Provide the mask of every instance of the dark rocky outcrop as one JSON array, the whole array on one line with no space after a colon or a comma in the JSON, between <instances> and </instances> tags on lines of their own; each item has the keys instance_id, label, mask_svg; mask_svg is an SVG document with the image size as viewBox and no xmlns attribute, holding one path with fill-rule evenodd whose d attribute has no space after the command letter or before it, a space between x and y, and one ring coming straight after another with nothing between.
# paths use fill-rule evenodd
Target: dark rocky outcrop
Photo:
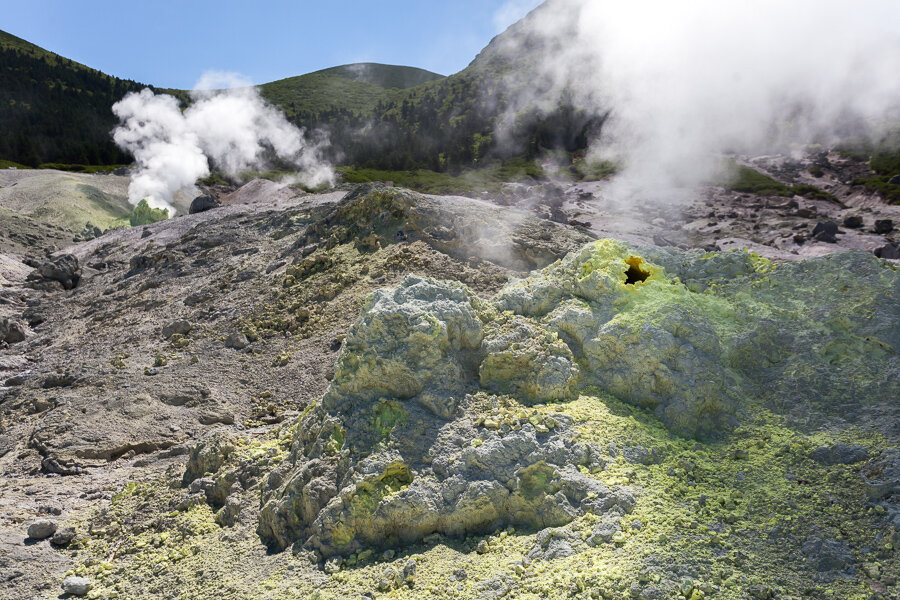
<instances>
[{"instance_id":1,"label":"dark rocky outcrop","mask_svg":"<svg viewBox=\"0 0 900 600\"><path fill-rule=\"evenodd\" d=\"M37 289L51 290L58 289L71 290L77 286L81 278L81 268L78 260L74 255L65 254L43 263L28 275L26 284Z\"/></svg>"},{"instance_id":2,"label":"dark rocky outcrop","mask_svg":"<svg viewBox=\"0 0 900 600\"><path fill-rule=\"evenodd\" d=\"M208 211L219 207L222 205L216 197L209 195L202 195L193 199L189 208L189 214L195 214Z\"/></svg>"}]
</instances>

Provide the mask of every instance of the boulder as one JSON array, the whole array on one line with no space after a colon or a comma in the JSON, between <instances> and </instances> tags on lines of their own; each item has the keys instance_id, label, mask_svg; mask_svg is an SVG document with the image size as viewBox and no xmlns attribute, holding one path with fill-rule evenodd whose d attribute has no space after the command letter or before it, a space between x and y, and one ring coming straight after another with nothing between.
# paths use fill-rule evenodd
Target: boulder
<instances>
[{"instance_id":1,"label":"boulder","mask_svg":"<svg viewBox=\"0 0 900 600\"><path fill-rule=\"evenodd\" d=\"M81 270L78 259L73 255L66 254L52 259L43 263L27 276L26 285L38 289L52 290L61 288L65 290L74 289L79 283L81 276Z\"/></svg>"},{"instance_id":2,"label":"boulder","mask_svg":"<svg viewBox=\"0 0 900 600\"><path fill-rule=\"evenodd\" d=\"M221 206L221 204L217 198L211 195L202 195L193 199L189 207L189 214L195 214L207 211Z\"/></svg>"},{"instance_id":3,"label":"boulder","mask_svg":"<svg viewBox=\"0 0 900 600\"><path fill-rule=\"evenodd\" d=\"M843 220L843 226L849 228L862 228L864 224L862 216L858 215L846 215Z\"/></svg>"},{"instance_id":4,"label":"boulder","mask_svg":"<svg viewBox=\"0 0 900 600\"><path fill-rule=\"evenodd\" d=\"M92 581L84 577L74 576L68 576L63 581L61 585L64 593L73 595L74 596L84 596L88 594L93 587Z\"/></svg>"},{"instance_id":5,"label":"boulder","mask_svg":"<svg viewBox=\"0 0 900 600\"><path fill-rule=\"evenodd\" d=\"M820 221L815 227L812 234L813 238L819 241L830 243L837 243L838 224L833 221Z\"/></svg>"},{"instance_id":6,"label":"boulder","mask_svg":"<svg viewBox=\"0 0 900 600\"><path fill-rule=\"evenodd\" d=\"M241 350L247 347L250 343L245 334L241 332L233 332L225 339L225 346L232 349Z\"/></svg>"},{"instance_id":7,"label":"boulder","mask_svg":"<svg viewBox=\"0 0 900 600\"><path fill-rule=\"evenodd\" d=\"M6 316L0 319L0 340L11 345L24 341L26 338L26 331L25 326L18 322L9 320Z\"/></svg>"},{"instance_id":8,"label":"boulder","mask_svg":"<svg viewBox=\"0 0 900 600\"><path fill-rule=\"evenodd\" d=\"M874 221L874 225L873 232L876 234L886 234L891 233L894 229L894 225L893 220L889 219L883 219Z\"/></svg>"},{"instance_id":9,"label":"boulder","mask_svg":"<svg viewBox=\"0 0 900 600\"><path fill-rule=\"evenodd\" d=\"M38 519L30 524L27 530L27 534L30 539L41 540L51 537L57 530L58 525L55 521L48 519Z\"/></svg>"},{"instance_id":10,"label":"boulder","mask_svg":"<svg viewBox=\"0 0 900 600\"><path fill-rule=\"evenodd\" d=\"M192 330L192 324L186 320L177 320L169 323L162 328L162 335L164 339L169 339L173 334L186 335Z\"/></svg>"},{"instance_id":11,"label":"boulder","mask_svg":"<svg viewBox=\"0 0 900 600\"><path fill-rule=\"evenodd\" d=\"M892 244L890 243L874 250L873 253L875 256L883 259L900 260L900 244Z\"/></svg>"},{"instance_id":12,"label":"boulder","mask_svg":"<svg viewBox=\"0 0 900 600\"><path fill-rule=\"evenodd\" d=\"M63 547L68 546L74 538L76 534L74 527L65 527L60 529L59 529L54 533L50 539L50 543L56 546Z\"/></svg>"},{"instance_id":13,"label":"boulder","mask_svg":"<svg viewBox=\"0 0 900 600\"><path fill-rule=\"evenodd\" d=\"M817 448L810 452L810 458L824 465L851 464L857 463L867 459L869 456L868 450L862 446L837 443L837 444L822 446Z\"/></svg>"},{"instance_id":14,"label":"boulder","mask_svg":"<svg viewBox=\"0 0 900 600\"><path fill-rule=\"evenodd\" d=\"M900 494L900 451L892 448L884 451L878 456L863 466L861 472L868 496L876 501L896 494Z\"/></svg>"}]
</instances>

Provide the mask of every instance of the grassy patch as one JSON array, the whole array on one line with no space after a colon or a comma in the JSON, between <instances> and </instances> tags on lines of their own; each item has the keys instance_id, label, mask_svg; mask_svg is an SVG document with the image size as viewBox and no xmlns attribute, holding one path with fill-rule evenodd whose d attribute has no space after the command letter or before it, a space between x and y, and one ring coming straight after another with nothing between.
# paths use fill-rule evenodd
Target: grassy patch
<instances>
[{"instance_id":1,"label":"grassy patch","mask_svg":"<svg viewBox=\"0 0 900 600\"><path fill-rule=\"evenodd\" d=\"M501 163L495 163L482 168L462 171L458 174L442 173L425 169L420 169L405 171L396 171L350 167L341 167L337 169L345 183L390 182L397 186L415 190L421 192L438 194L483 191L498 193L502 183L518 181L526 179L539 180L547 179L544 170L532 161L521 159L515 159Z\"/></svg>"},{"instance_id":2,"label":"grassy patch","mask_svg":"<svg viewBox=\"0 0 900 600\"><path fill-rule=\"evenodd\" d=\"M32 168L27 166L19 163L7 160L0 160L0 169L16 168L17 169L29 169Z\"/></svg>"},{"instance_id":3,"label":"grassy patch","mask_svg":"<svg viewBox=\"0 0 900 600\"><path fill-rule=\"evenodd\" d=\"M729 189L733 191L763 195L775 195L789 197L794 195L790 187L770 177L751 168L743 166L736 166L735 172L729 184Z\"/></svg>"},{"instance_id":4,"label":"grassy patch","mask_svg":"<svg viewBox=\"0 0 900 600\"><path fill-rule=\"evenodd\" d=\"M619 170L619 165L614 162L605 160L594 161L588 160L580 156L576 153L572 158L568 171L576 180L583 181L599 181L608 179L617 174Z\"/></svg>"},{"instance_id":5,"label":"grassy patch","mask_svg":"<svg viewBox=\"0 0 900 600\"><path fill-rule=\"evenodd\" d=\"M835 196L815 186L807 184L787 185L751 168L735 164L732 176L727 184L728 190L759 195L790 197L797 195L809 198L827 200L839 202Z\"/></svg>"},{"instance_id":6,"label":"grassy patch","mask_svg":"<svg viewBox=\"0 0 900 600\"><path fill-rule=\"evenodd\" d=\"M881 150L876 152L871 156L870 163L872 170L877 174L873 177L856 179L853 184L864 185L868 191L877 193L892 204L900 204L900 185L888 183L892 178L900 174L900 151Z\"/></svg>"}]
</instances>

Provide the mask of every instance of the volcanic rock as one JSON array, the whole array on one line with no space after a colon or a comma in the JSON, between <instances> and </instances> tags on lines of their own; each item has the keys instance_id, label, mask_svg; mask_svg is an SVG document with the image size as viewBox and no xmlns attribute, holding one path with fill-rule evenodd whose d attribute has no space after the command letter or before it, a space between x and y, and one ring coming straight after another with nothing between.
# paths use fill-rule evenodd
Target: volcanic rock
<instances>
[{"instance_id":1,"label":"volcanic rock","mask_svg":"<svg viewBox=\"0 0 900 600\"><path fill-rule=\"evenodd\" d=\"M838 232L838 227L836 223L832 221L822 221L817 224L812 233L813 238L819 241L829 243L836 243L837 241L836 235Z\"/></svg>"},{"instance_id":2,"label":"volcanic rock","mask_svg":"<svg viewBox=\"0 0 900 600\"><path fill-rule=\"evenodd\" d=\"M894 229L894 224L892 219L887 219L875 220L873 232L877 234L884 234L891 233Z\"/></svg>"},{"instance_id":3,"label":"volcanic rock","mask_svg":"<svg viewBox=\"0 0 900 600\"><path fill-rule=\"evenodd\" d=\"M801 552L817 571L836 571L845 570L853 566L854 560L853 554L846 543L834 540L822 539L816 536L810 536L802 543Z\"/></svg>"},{"instance_id":4,"label":"volcanic rock","mask_svg":"<svg viewBox=\"0 0 900 600\"><path fill-rule=\"evenodd\" d=\"M74 255L66 254L45 262L29 274L27 278L27 285L34 288L48 290L58 289L71 290L77 286L81 277L81 270L78 259Z\"/></svg>"},{"instance_id":5,"label":"volcanic rock","mask_svg":"<svg viewBox=\"0 0 900 600\"><path fill-rule=\"evenodd\" d=\"M73 527L66 527L57 530L52 536L50 540L51 544L62 547L67 546L74 539L76 532Z\"/></svg>"},{"instance_id":6,"label":"volcanic rock","mask_svg":"<svg viewBox=\"0 0 900 600\"><path fill-rule=\"evenodd\" d=\"M189 214L195 214L207 211L216 208L218 208L222 205L216 197L209 195L202 195L193 199L189 208Z\"/></svg>"},{"instance_id":7,"label":"volcanic rock","mask_svg":"<svg viewBox=\"0 0 900 600\"><path fill-rule=\"evenodd\" d=\"M48 519L38 519L29 525L27 532L29 538L40 540L46 539L54 534L57 530L58 525L55 521Z\"/></svg>"},{"instance_id":8,"label":"volcanic rock","mask_svg":"<svg viewBox=\"0 0 900 600\"><path fill-rule=\"evenodd\" d=\"M88 594L93 587L92 581L84 577L74 576L69 576L64 579L61 585L64 592L75 596L84 596Z\"/></svg>"},{"instance_id":9,"label":"volcanic rock","mask_svg":"<svg viewBox=\"0 0 900 600\"><path fill-rule=\"evenodd\" d=\"M169 323L162 328L162 337L165 339L169 339L173 334L186 335L192 330L192 324L186 320L177 320Z\"/></svg>"},{"instance_id":10,"label":"volcanic rock","mask_svg":"<svg viewBox=\"0 0 900 600\"><path fill-rule=\"evenodd\" d=\"M269 477L259 529L264 539L282 547L299 537L324 555L348 554L368 545L393 545L421 539L434 531L452 536L480 530L492 523L507 523L528 526L564 525L583 512L603 513L615 507L630 512L634 499L625 489L610 489L572 467L593 463L591 456L600 453L575 441L570 418L515 418L516 431L487 419L477 423L469 418L480 399L465 392L475 384L483 334L483 320L489 319L492 309L460 285L407 276L397 289L376 291L344 343L332 385L317 408L304 418L291 457ZM459 445L458 440L480 439L483 443ZM374 501L379 507L375 514L363 509ZM356 448L354 459L342 450Z\"/></svg>"},{"instance_id":11,"label":"volcanic rock","mask_svg":"<svg viewBox=\"0 0 900 600\"><path fill-rule=\"evenodd\" d=\"M884 259L891 259L896 260L900 259L900 244L895 244L889 243L874 250L873 254L877 257Z\"/></svg>"},{"instance_id":12,"label":"volcanic rock","mask_svg":"<svg viewBox=\"0 0 900 600\"><path fill-rule=\"evenodd\" d=\"M847 215L843 220L843 226L849 228L859 228L863 227L863 218L859 215Z\"/></svg>"},{"instance_id":13,"label":"volcanic rock","mask_svg":"<svg viewBox=\"0 0 900 600\"><path fill-rule=\"evenodd\" d=\"M83 229L72 240L76 242L88 241L99 237L103 232L99 227L95 226L90 223L86 223Z\"/></svg>"},{"instance_id":14,"label":"volcanic rock","mask_svg":"<svg viewBox=\"0 0 900 600\"><path fill-rule=\"evenodd\" d=\"M0 340L11 345L24 341L26 337L26 332L25 328L22 324L15 321L11 321L6 317L2 317L0 320Z\"/></svg>"},{"instance_id":15,"label":"volcanic rock","mask_svg":"<svg viewBox=\"0 0 900 600\"><path fill-rule=\"evenodd\" d=\"M861 446L838 443L830 446L822 446L815 449L810 453L810 457L817 462L827 465L846 464L852 464L866 460L869 456L868 450Z\"/></svg>"},{"instance_id":16,"label":"volcanic rock","mask_svg":"<svg viewBox=\"0 0 900 600\"><path fill-rule=\"evenodd\" d=\"M246 348L249 344L249 340L247 339L246 335L241 332L233 332L226 338L225 343L226 347L239 350Z\"/></svg>"},{"instance_id":17,"label":"volcanic rock","mask_svg":"<svg viewBox=\"0 0 900 600\"><path fill-rule=\"evenodd\" d=\"M864 465L861 472L868 491L869 497L876 500L900 493L900 452L896 449L889 449L884 451L876 458Z\"/></svg>"}]
</instances>

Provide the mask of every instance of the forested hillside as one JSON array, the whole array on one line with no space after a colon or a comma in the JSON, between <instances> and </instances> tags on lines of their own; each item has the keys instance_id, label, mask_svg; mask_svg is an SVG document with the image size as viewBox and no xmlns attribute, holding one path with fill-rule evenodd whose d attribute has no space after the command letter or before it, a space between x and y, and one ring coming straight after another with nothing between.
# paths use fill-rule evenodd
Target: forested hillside
<instances>
[{"instance_id":1,"label":"forested hillside","mask_svg":"<svg viewBox=\"0 0 900 600\"><path fill-rule=\"evenodd\" d=\"M43 163L112 164L128 162L131 158L115 146L109 134L116 121L109 107L127 92L147 87L133 81L119 79L51 53L0 30L0 157L30 166L36 166Z\"/></svg>"}]
</instances>

